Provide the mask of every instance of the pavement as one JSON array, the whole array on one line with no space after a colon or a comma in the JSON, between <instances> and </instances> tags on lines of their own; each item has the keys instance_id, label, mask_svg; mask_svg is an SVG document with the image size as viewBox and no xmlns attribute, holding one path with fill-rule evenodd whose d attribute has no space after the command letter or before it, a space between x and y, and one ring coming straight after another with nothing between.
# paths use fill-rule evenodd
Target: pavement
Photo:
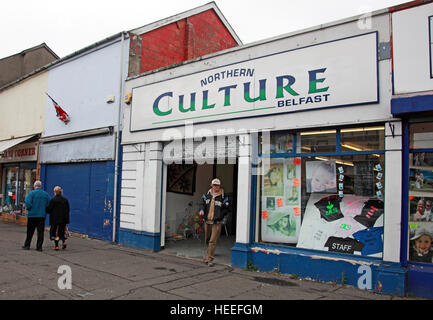
<instances>
[{"instance_id":1,"label":"pavement","mask_svg":"<svg viewBox=\"0 0 433 320\"><path fill-rule=\"evenodd\" d=\"M79 236L72 236L68 241L68 246L66 250L55 251L46 230L43 252L35 251L36 231L29 251L21 249L25 238L26 227L11 223L0 221L0 300L156 300L177 302L181 301L230 300L236 301L307 300L421 300L417 298L399 297L382 294L378 294L342 284L318 282L293 278L289 275L251 271L216 263L215 267L208 267L199 259L179 257L163 250L157 253L150 251L126 247L111 243Z\"/></svg>"}]
</instances>

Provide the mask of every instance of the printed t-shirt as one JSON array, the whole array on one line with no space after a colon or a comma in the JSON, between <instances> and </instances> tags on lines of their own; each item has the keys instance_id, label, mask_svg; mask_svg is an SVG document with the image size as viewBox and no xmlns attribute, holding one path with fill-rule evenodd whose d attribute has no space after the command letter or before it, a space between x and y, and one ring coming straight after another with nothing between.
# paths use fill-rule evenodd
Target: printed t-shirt
<instances>
[{"instance_id":1,"label":"printed t-shirt","mask_svg":"<svg viewBox=\"0 0 433 320\"><path fill-rule=\"evenodd\" d=\"M355 250L356 251L361 251L364 246L362 243L352 238L341 238L333 236L329 237L325 245L325 247L329 247L328 251L344 253L348 253L353 254Z\"/></svg>"},{"instance_id":2,"label":"printed t-shirt","mask_svg":"<svg viewBox=\"0 0 433 320\"><path fill-rule=\"evenodd\" d=\"M314 204L319 209L321 217L322 218L328 222L330 222L343 218L344 216L341 211L340 206L340 198L336 195L335 195L323 198Z\"/></svg>"}]
</instances>

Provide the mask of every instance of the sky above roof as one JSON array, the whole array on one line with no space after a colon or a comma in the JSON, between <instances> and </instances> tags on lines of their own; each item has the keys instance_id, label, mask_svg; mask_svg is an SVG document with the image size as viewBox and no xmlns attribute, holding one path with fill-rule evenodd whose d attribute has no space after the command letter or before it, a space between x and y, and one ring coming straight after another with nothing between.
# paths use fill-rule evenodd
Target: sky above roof
<instances>
[{"instance_id":1,"label":"sky above roof","mask_svg":"<svg viewBox=\"0 0 433 320\"><path fill-rule=\"evenodd\" d=\"M0 11L0 33L2 41L0 48L0 59L15 54L44 42L60 57L65 56L122 31L127 31L192 9L210 2L209 0L164 0L154 1L132 0L82 0L66 1L42 0L38 1L24 0L22 1L5 1ZM399 0L260 0L215 0L215 2L233 29L244 44L262 40L283 34L354 16L365 14L380 9L407 2Z\"/></svg>"}]
</instances>

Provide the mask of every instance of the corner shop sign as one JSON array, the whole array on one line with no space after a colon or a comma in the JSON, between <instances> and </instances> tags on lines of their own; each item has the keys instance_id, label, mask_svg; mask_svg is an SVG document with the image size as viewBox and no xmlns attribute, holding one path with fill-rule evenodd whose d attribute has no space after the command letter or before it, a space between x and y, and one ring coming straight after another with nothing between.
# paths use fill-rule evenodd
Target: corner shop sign
<instances>
[{"instance_id":1,"label":"corner shop sign","mask_svg":"<svg viewBox=\"0 0 433 320\"><path fill-rule=\"evenodd\" d=\"M274 115L323 108L378 103L377 32L371 33L276 53L233 64L227 65L134 88L131 111L130 131L138 131L183 125L188 121L199 123L241 118Z\"/></svg>"},{"instance_id":2,"label":"corner shop sign","mask_svg":"<svg viewBox=\"0 0 433 320\"><path fill-rule=\"evenodd\" d=\"M25 161L36 161L37 159L37 143L32 142L34 143L30 143L20 144L12 148L5 150L5 151L0 157L0 163L16 162Z\"/></svg>"}]
</instances>

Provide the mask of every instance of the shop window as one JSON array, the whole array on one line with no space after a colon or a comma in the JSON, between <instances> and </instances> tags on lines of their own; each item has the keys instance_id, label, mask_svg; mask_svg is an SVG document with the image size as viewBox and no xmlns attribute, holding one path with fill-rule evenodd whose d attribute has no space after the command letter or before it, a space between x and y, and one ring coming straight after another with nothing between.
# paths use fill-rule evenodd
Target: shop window
<instances>
[{"instance_id":1,"label":"shop window","mask_svg":"<svg viewBox=\"0 0 433 320\"><path fill-rule=\"evenodd\" d=\"M2 204L1 208L3 212L13 213L16 215L26 215L25 204L25 199L29 192L33 190L33 185L36 180L36 169L30 168L22 168L18 167L8 167L4 168L3 174L4 178L4 186Z\"/></svg>"},{"instance_id":2,"label":"shop window","mask_svg":"<svg viewBox=\"0 0 433 320\"><path fill-rule=\"evenodd\" d=\"M383 150L384 148L384 126L379 127L353 128L345 129L341 129L341 151L344 152L362 151Z\"/></svg>"},{"instance_id":3,"label":"shop window","mask_svg":"<svg viewBox=\"0 0 433 320\"><path fill-rule=\"evenodd\" d=\"M265 134L260 135L259 153L263 153L267 154L268 153L272 154L285 153L293 153L293 145L294 139L293 134L288 133L284 131L280 132L272 132Z\"/></svg>"},{"instance_id":4,"label":"shop window","mask_svg":"<svg viewBox=\"0 0 433 320\"><path fill-rule=\"evenodd\" d=\"M433 143L432 139L433 135L433 123L420 123L411 125L410 132L410 142L411 148L409 158L409 236L409 261L414 262L433 263L433 250L432 246L433 238L433 215L432 211L433 195ZM422 149L422 152L416 152Z\"/></svg>"},{"instance_id":5,"label":"shop window","mask_svg":"<svg viewBox=\"0 0 433 320\"><path fill-rule=\"evenodd\" d=\"M4 174L5 180L4 189L5 189L3 193L4 197L2 205L4 207L2 208L4 212L13 212L18 210L18 197L17 199L18 193L18 175L19 167L8 167L4 169Z\"/></svg>"},{"instance_id":6,"label":"shop window","mask_svg":"<svg viewBox=\"0 0 433 320\"><path fill-rule=\"evenodd\" d=\"M256 241L285 245L302 248L382 258L383 242L384 189L384 151L376 148L384 145L384 141L374 141L373 136L379 140L384 138L383 133L370 134L376 130L348 131L345 137L355 144L372 150L335 152L336 141L341 140L340 131L335 130L320 134L308 134L298 133L296 141L301 147L312 146L320 139L328 144L317 155L300 152L285 156L267 158L263 155L259 164L262 174L257 176L256 231ZM300 150L296 145L293 150ZM326 154L325 150L333 150ZM366 134L369 138L365 139Z\"/></svg>"},{"instance_id":7,"label":"shop window","mask_svg":"<svg viewBox=\"0 0 433 320\"><path fill-rule=\"evenodd\" d=\"M299 152L304 153L328 153L336 151L336 130L322 130L324 131L319 131L301 132L298 136L298 141L300 141L300 148Z\"/></svg>"}]
</instances>

